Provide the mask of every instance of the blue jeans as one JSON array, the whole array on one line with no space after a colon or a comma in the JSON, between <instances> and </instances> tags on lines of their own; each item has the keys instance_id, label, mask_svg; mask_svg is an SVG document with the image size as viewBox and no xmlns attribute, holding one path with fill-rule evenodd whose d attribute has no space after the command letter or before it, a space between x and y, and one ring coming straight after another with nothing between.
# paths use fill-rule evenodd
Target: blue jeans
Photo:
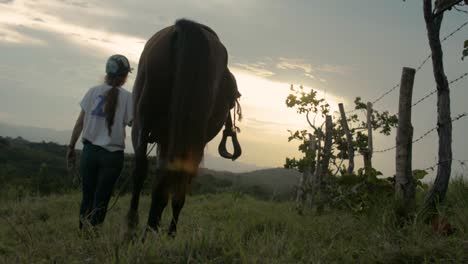
<instances>
[{"instance_id":1,"label":"blue jeans","mask_svg":"<svg viewBox=\"0 0 468 264\"><path fill-rule=\"evenodd\" d=\"M79 227L82 228L84 222L89 222L92 226L96 226L102 224L105 218L109 201L112 193L113 188L122 170L124 161L124 155L123 151L119 151L111 152L101 147L94 145L85 140L80 163L80 172L82 179L82 198L80 210L80 216Z\"/></svg>"}]
</instances>

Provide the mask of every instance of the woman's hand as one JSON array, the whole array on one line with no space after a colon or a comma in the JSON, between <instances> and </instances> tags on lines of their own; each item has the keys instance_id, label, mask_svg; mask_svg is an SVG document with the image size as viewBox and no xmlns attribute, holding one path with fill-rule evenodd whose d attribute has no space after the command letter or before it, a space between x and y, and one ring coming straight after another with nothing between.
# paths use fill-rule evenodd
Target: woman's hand
<instances>
[{"instance_id":1,"label":"woman's hand","mask_svg":"<svg viewBox=\"0 0 468 264\"><path fill-rule=\"evenodd\" d=\"M67 147L66 160L66 164L68 169L73 169L75 168L76 160L76 153L74 147L70 146Z\"/></svg>"},{"instance_id":2,"label":"woman's hand","mask_svg":"<svg viewBox=\"0 0 468 264\"><path fill-rule=\"evenodd\" d=\"M83 129L84 118L85 112L82 110L79 115L75 124L70 141L70 143L67 148L66 159L66 164L68 169L72 169L75 168L76 159L75 146L76 143Z\"/></svg>"}]
</instances>

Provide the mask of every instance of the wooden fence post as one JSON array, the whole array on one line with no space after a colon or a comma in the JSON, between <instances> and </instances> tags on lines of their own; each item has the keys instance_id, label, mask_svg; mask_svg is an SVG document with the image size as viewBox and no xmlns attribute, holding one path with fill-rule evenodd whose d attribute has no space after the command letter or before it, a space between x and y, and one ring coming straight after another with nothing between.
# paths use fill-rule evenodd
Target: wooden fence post
<instances>
[{"instance_id":1,"label":"wooden fence post","mask_svg":"<svg viewBox=\"0 0 468 264\"><path fill-rule=\"evenodd\" d=\"M324 153L322 163L322 179L327 177L328 175L328 171L331 152L332 144L332 131L333 127L332 118L329 114L326 117L326 124L325 128L326 134L325 133Z\"/></svg>"},{"instance_id":2,"label":"wooden fence post","mask_svg":"<svg viewBox=\"0 0 468 264\"><path fill-rule=\"evenodd\" d=\"M373 144L372 127L372 113L373 111L371 102L367 102L367 120L368 140L368 149L364 154L364 163L365 173L368 177L370 175L372 167Z\"/></svg>"},{"instance_id":3,"label":"wooden fence post","mask_svg":"<svg viewBox=\"0 0 468 264\"><path fill-rule=\"evenodd\" d=\"M354 170L354 149L352 140L352 136L350 132L347 120L346 114L344 110L344 107L342 103L339 104L339 109L341 116L341 124L344 130L346 136L348 151L347 149L348 159L348 167L347 172L348 174L352 174Z\"/></svg>"},{"instance_id":4,"label":"wooden fence post","mask_svg":"<svg viewBox=\"0 0 468 264\"><path fill-rule=\"evenodd\" d=\"M318 184L315 187L318 188L319 199L319 203L317 207L317 212L321 213L324 209L325 203L327 200L327 194L324 190L326 186L328 177L330 156L331 156L332 140L332 133L333 125L331 116L327 115L326 117L325 126L324 144L323 153L323 157L320 164L316 166L322 168L318 171L316 171L317 175L315 176L318 180Z\"/></svg>"},{"instance_id":5,"label":"wooden fence post","mask_svg":"<svg viewBox=\"0 0 468 264\"><path fill-rule=\"evenodd\" d=\"M316 137L311 134L309 134L309 146L312 153L311 154L311 164L307 166L304 169L303 173L300 178L298 187L297 191L296 202L296 209L300 215L301 213L302 215L305 200L306 200L307 193L310 193L311 191L312 172L315 170L315 138Z\"/></svg>"},{"instance_id":6,"label":"wooden fence post","mask_svg":"<svg viewBox=\"0 0 468 264\"><path fill-rule=\"evenodd\" d=\"M316 168L317 164L316 163L316 150L317 152L316 145L316 138L313 134L309 134L309 139L311 152L311 162L309 178L307 180L308 182L309 192L308 192L310 204L311 209L313 207L314 199L314 189L315 179L314 175Z\"/></svg>"},{"instance_id":7,"label":"wooden fence post","mask_svg":"<svg viewBox=\"0 0 468 264\"><path fill-rule=\"evenodd\" d=\"M307 180L310 176L309 177L310 170L307 168L306 168L301 176L299 180L299 184L297 189L296 200L296 209L299 214L302 214L303 210L304 203L306 195L306 184Z\"/></svg>"},{"instance_id":8,"label":"wooden fence post","mask_svg":"<svg viewBox=\"0 0 468 264\"><path fill-rule=\"evenodd\" d=\"M403 213L406 215L413 206L415 197L415 187L412 174L412 150L413 128L411 121L411 115L412 99L414 79L416 73L415 69L403 67L403 70L401 79L399 103L398 124L396 140L396 165L395 188L395 194L397 201L402 202L399 209L403 209Z\"/></svg>"},{"instance_id":9,"label":"wooden fence post","mask_svg":"<svg viewBox=\"0 0 468 264\"><path fill-rule=\"evenodd\" d=\"M312 161L310 170L311 172L311 177L307 180L311 181L314 171L315 173L316 165L316 137L313 135L309 133L309 146L311 150L311 159Z\"/></svg>"},{"instance_id":10,"label":"wooden fence post","mask_svg":"<svg viewBox=\"0 0 468 264\"><path fill-rule=\"evenodd\" d=\"M304 169L300 178L299 179L299 185L297 189L296 200L296 209L299 214L302 214L302 212L304 208L304 201L306 200L306 196L308 191L309 183L311 176L310 177L311 171L311 165L307 165ZM309 141L309 147L311 147L313 143ZM311 139L311 135L309 133L309 139ZM312 159L311 164L315 161Z\"/></svg>"},{"instance_id":11,"label":"wooden fence post","mask_svg":"<svg viewBox=\"0 0 468 264\"><path fill-rule=\"evenodd\" d=\"M310 203L310 207L313 208L314 204L315 196L318 190L319 193L320 191L321 180L322 168L321 163L322 157L322 153L321 155L322 150L321 143L321 139L323 138L323 134L320 132L319 134L318 132L317 145L316 143L317 149L317 156L315 166L315 171L313 172L312 179L312 187Z\"/></svg>"}]
</instances>

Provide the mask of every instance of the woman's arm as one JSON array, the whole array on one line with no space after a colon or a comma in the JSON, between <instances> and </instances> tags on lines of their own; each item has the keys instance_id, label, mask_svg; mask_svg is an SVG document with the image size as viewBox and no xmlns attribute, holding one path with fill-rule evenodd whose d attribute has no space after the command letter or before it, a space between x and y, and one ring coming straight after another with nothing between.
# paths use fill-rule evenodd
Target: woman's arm
<instances>
[{"instance_id":1,"label":"woman's arm","mask_svg":"<svg viewBox=\"0 0 468 264\"><path fill-rule=\"evenodd\" d=\"M67 167L70 168L75 166L76 157L75 150L75 146L77 141L80 136L83 129L84 117L85 113L82 109L79 116L76 121L69 144L67 148L67 152L66 156L67 162Z\"/></svg>"},{"instance_id":2,"label":"woman's arm","mask_svg":"<svg viewBox=\"0 0 468 264\"><path fill-rule=\"evenodd\" d=\"M79 115L78 119L76 121L72 134L69 145L69 147L74 149L77 141L79 138L81 134L83 127L84 120L84 116L85 112L82 110Z\"/></svg>"}]
</instances>

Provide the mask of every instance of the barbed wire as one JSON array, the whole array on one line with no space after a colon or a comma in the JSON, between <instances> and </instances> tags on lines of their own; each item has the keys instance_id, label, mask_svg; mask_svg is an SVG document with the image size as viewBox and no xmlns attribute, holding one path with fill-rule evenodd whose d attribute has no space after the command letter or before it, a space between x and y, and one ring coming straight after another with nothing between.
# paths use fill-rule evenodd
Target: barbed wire
<instances>
[{"instance_id":1,"label":"barbed wire","mask_svg":"<svg viewBox=\"0 0 468 264\"><path fill-rule=\"evenodd\" d=\"M468 21L466 21L442 39L441 42L442 43L448 40L449 39L464 28L464 27L468 25ZM380 101L399 87L401 87L399 83L394 86L385 92L380 96L371 103L375 104ZM433 55L429 54L416 69L416 73L417 72L422 69L422 68L429 60L432 56ZM347 114L353 113L357 111L359 109L355 109L345 112ZM435 93L434 91L431 95ZM426 97L424 100L427 99Z\"/></svg>"},{"instance_id":2,"label":"barbed wire","mask_svg":"<svg viewBox=\"0 0 468 264\"><path fill-rule=\"evenodd\" d=\"M421 169L421 170L425 171L432 170L430 171L435 171L436 168L441 165L450 161L454 161L452 160L444 160L446 161L438 162L436 163L431 166Z\"/></svg>"},{"instance_id":3,"label":"barbed wire","mask_svg":"<svg viewBox=\"0 0 468 264\"><path fill-rule=\"evenodd\" d=\"M466 26L468 25L468 21L466 21L458 27L457 28L442 39L441 42L442 43L446 41L452 37L454 35ZM432 54L428 54L428 55L416 69L416 72L418 72L427 62L432 56Z\"/></svg>"},{"instance_id":4,"label":"barbed wire","mask_svg":"<svg viewBox=\"0 0 468 264\"><path fill-rule=\"evenodd\" d=\"M426 137L428 136L439 128L438 126L435 127L428 130L423 134L417 138L418 139L412 141L413 145L414 144L420 141Z\"/></svg>"},{"instance_id":5,"label":"barbed wire","mask_svg":"<svg viewBox=\"0 0 468 264\"><path fill-rule=\"evenodd\" d=\"M456 34L457 32L461 31L464 27L468 25L468 21L466 21L449 34L442 39L441 42L442 43L446 41ZM397 84L390 89L378 98L371 103L375 104L376 103L392 92L401 85L399 84ZM433 55L429 54L416 69L416 72L418 72L427 62L432 56Z\"/></svg>"},{"instance_id":6,"label":"barbed wire","mask_svg":"<svg viewBox=\"0 0 468 264\"><path fill-rule=\"evenodd\" d=\"M437 93L437 89L436 89L431 92L427 94L411 105L411 109L412 108L424 101L436 93ZM449 85L453 84L463 79L468 76L468 72L465 73L461 75L457 78L449 82Z\"/></svg>"},{"instance_id":7,"label":"barbed wire","mask_svg":"<svg viewBox=\"0 0 468 264\"><path fill-rule=\"evenodd\" d=\"M373 151L375 152L373 153L384 153L390 151L394 149L396 149L397 146L394 146L392 147L380 150Z\"/></svg>"},{"instance_id":8,"label":"barbed wire","mask_svg":"<svg viewBox=\"0 0 468 264\"><path fill-rule=\"evenodd\" d=\"M411 105L411 109L412 108L421 103L427 99L429 98L436 93L437 93L437 89L434 90L423 97L421 98L417 101Z\"/></svg>"},{"instance_id":9,"label":"barbed wire","mask_svg":"<svg viewBox=\"0 0 468 264\"><path fill-rule=\"evenodd\" d=\"M460 114L456 117L452 119L452 123L454 123L454 122L459 120L464 117L468 115L468 114L467 112L463 112L465 113Z\"/></svg>"},{"instance_id":10,"label":"barbed wire","mask_svg":"<svg viewBox=\"0 0 468 264\"><path fill-rule=\"evenodd\" d=\"M418 143L420 141L435 131L440 127L438 126L435 127L428 130L423 134L416 139L412 141L412 144ZM453 123L467 116L468 116L468 112L464 112L464 113L459 114L455 117L451 119L451 123ZM374 151L374 153L384 153L392 150L397 148L397 145L390 147L385 149L379 150Z\"/></svg>"},{"instance_id":11,"label":"barbed wire","mask_svg":"<svg viewBox=\"0 0 468 264\"><path fill-rule=\"evenodd\" d=\"M396 88L400 87L400 83L398 83L389 90L379 97L373 101L372 100L372 104L374 104L378 102L384 98L389 94L395 90Z\"/></svg>"},{"instance_id":12,"label":"barbed wire","mask_svg":"<svg viewBox=\"0 0 468 264\"><path fill-rule=\"evenodd\" d=\"M442 43L449 39L450 38L466 26L468 25L468 21L466 21L453 31L442 39L441 41Z\"/></svg>"},{"instance_id":13,"label":"barbed wire","mask_svg":"<svg viewBox=\"0 0 468 264\"><path fill-rule=\"evenodd\" d=\"M400 87L400 84L398 83L379 97L370 103L374 104L373 105L381 100L389 94L393 92L393 91L399 87ZM347 114L353 113L359 110L362 110L360 109L355 109L345 112Z\"/></svg>"},{"instance_id":14,"label":"barbed wire","mask_svg":"<svg viewBox=\"0 0 468 264\"><path fill-rule=\"evenodd\" d=\"M453 8L457 11L463 13L468 14L468 11L460 9L460 8L454 6Z\"/></svg>"},{"instance_id":15,"label":"barbed wire","mask_svg":"<svg viewBox=\"0 0 468 264\"><path fill-rule=\"evenodd\" d=\"M411 105L411 109L412 108L424 101L430 97L437 92L437 89L436 89L424 96L417 101ZM468 72L466 72L455 79L449 82L449 85L453 84L463 79L468 76ZM381 150L375 151L373 152L378 153L387 152L396 148L396 146L393 146L393 147ZM433 132L433 130L429 130L428 133ZM397 113L393 114L395 115L399 114ZM437 129L437 126L436 128L433 129Z\"/></svg>"},{"instance_id":16,"label":"barbed wire","mask_svg":"<svg viewBox=\"0 0 468 264\"><path fill-rule=\"evenodd\" d=\"M422 135L412 142L413 144L416 143L420 141L438 129L437 125L436 127L432 128L427 131ZM425 100L437 92L437 89L426 95L410 106L412 108ZM391 147L379 150L376 150L372 152L374 153L383 153L388 152L397 148L397 146L396 145ZM453 84L463 79L468 76L468 72L466 72L455 79L449 82L449 84ZM468 115L468 113L463 113L458 115L450 121L452 122L452 123ZM361 154L356 152L355 156L361 156Z\"/></svg>"},{"instance_id":17,"label":"barbed wire","mask_svg":"<svg viewBox=\"0 0 468 264\"><path fill-rule=\"evenodd\" d=\"M449 82L449 84L452 84L457 82L463 79L468 76L468 72L465 73L461 75L457 78Z\"/></svg>"},{"instance_id":18,"label":"barbed wire","mask_svg":"<svg viewBox=\"0 0 468 264\"><path fill-rule=\"evenodd\" d=\"M425 168L419 170L429 171L427 170L435 171L436 168L441 165L450 161L454 161L459 163L463 170L468 160L464 160L450 159L452 160L447 160L440 162L438 162L432 165Z\"/></svg>"},{"instance_id":19,"label":"barbed wire","mask_svg":"<svg viewBox=\"0 0 468 264\"><path fill-rule=\"evenodd\" d=\"M432 54L429 54L416 69L416 72L418 72L427 62L432 56Z\"/></svg>"},{"instance_id":20,"label":"barbed wire","mask_svg":"<svg viewBox=\"0 0 468 264\"><path fill-rule=\"evenodd\" d=\"M437 93L438 90L436 89L432 91L419 99L414 103L411 105L410 109L414 108L416 106L424 101L429 98L436 93ZM468 72L461 74L460 76L453 80L449 82L449 85L451 85L463 79L468 76ZM398 111L397 113L392 114L394 115L398 115Z\"/></svg>"},{"instance_id":21,"label":"barbed wire","mask_svg":"<svg viewBox=\"0 0 468 264\"><path fill-rule=\"evenodd\" d=\"M418 142L420 141L435 131L440 127L438 126L435 127L427 131L422 135L415 140L412 141L413 144ZM451 123L453 123L467 116L468 114L467 112L465 112L460 114L459 114L455 117L451 119ZM395 147L396 149L396 146Z\"/></svg>"}]
</instances>

